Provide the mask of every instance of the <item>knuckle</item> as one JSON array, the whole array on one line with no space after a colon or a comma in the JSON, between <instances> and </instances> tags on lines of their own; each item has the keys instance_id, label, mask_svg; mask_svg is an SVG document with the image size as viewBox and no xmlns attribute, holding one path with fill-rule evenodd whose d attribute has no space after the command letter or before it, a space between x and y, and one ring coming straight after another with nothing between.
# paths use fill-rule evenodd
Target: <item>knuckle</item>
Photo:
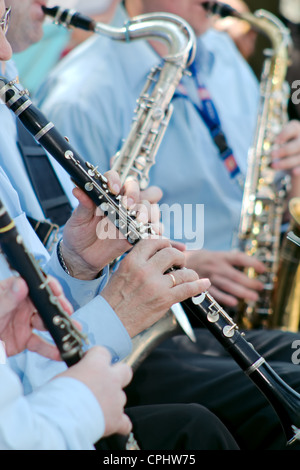
<instances>
[{"instance_id":1,"label":"knuckle","mask_svg":"<svg viewBox=\"0 0 300 470\"><path fill-rule=\"evenodd\" d=\"M126 272L136 272L137 270L137 257L135 252L133 251L127 255L122 261L120 267Z\"/></svg>"},{"instance_id":2,"label":"knuckle","mask_svg":"<svg viewBox=\"0 0 300 470\"><path fill-rule=\"evenodd\" d=\"M196 293L196 291L194 287L189 283L184 283L183 286L182 292L185 299L189 298L195 295Z\"/></svg>"},{"instance_id":3,"label":"knuckle","mask_svg":"<svg viewBox=\"0 0 300 470\"><path fill-rule=\"evenodd\" d=\"M183 272L185 273L188 278L189 281L195 281L199 279L199 277L196 271L192 270L184 270Z\"/></svg>"},{"instance_id":4,"label":"knuckle","mask_svg":"<svg viewBox=\"0 0 300 470\"><path fill-rule=\"evenodd\" d=\"M240 283L240 279L242 271L240 271L236 269L232 270L230 277L231 277L231 281L232 281L238 284ZM225 279L224 280L225 282Z\"/></svg>"},{"instance_id":5,"label":"knuckle","mask_svg":"<svg viewBox=\"0 0 300 470\"><path fill-rule=\"evenodd\" d=\"M169 248L166 248L166 252L169 257L174 260L174 263L179 264L184 264L185 258L184 254L180 251L175 248L171 247L167 247Z\"/></svg>"},{"instance_id":6,"label":"knuckle","mask_svg":"<svg viewBox=\"0 0 300 470\"><path fill-rule=\"evenodd\" d=\"M90 356L97 358L95 357L97 357L103 361L110 363L111 357L111 353L104 347L103 346L95 345L89 351Z\"/></svg>"},{"instance_id":7,"label":"knuckle","mask_svg":"<svg viewBox=\"0 0 300 470\"><path fill-rule=\"evenodd\" d=\"M232 261L235 263L243 263L246 257L248 256L241 252L233 252L232 257Z\"/></svg>"},{"instance_id":8,"label":"knuckle","mask_svg":"<svg viewBox=\"0 0 300 470\"><path fill-rule=\"evenodd\" d=\"M152 285L152 274L153 270L152 266L146 264L139 270L138 275L138 276L140 283Z\"/></svg>"},{"instance_id":9,"label":"knuckle","mask_svg":"<svg viewBox=\"0 0 300 470\"><path fill-rule=\"evenodd\" d=\"M152 281L148 281L147 284L145 291L145 295L149 298L154 300L155 299L162 297L164 297L164 289L162 289L160 285L155 281L151 282Z\"/></svg>"}]
</instances>

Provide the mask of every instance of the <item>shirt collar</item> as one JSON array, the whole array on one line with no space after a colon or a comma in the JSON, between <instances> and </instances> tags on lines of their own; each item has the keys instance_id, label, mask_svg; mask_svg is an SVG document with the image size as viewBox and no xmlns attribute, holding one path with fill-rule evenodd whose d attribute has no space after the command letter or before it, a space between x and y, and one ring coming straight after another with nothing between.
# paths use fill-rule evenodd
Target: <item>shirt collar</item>
<instances>
[{"instance_id":1,"label":"shirt collar","mask_svg":"<svg viewBox=\"0 0 300 470\"><path fill-rule=\"evenodd\" d=\"M126 66L124 69L133 84L138 82L142 75L148 75L150 69L159 64L162 60L160 56L156 52L145 39L138 40L138 39L131 42L124 53L124 59L126 62ZM114 17L111 23L112 26L121 27L125 25L130 19L123 5L119 5L117 9ZM137 63L136 61L137 57L139 58L138 67L139 71L137 75Z\"/></svg>"},{"instance_id":2,"label":"shirt collar","mask_svg":"<svg viewBox=\"0 0 300 470\"><path fill-rule=\"evenodd\" d=\"M197 46L195 58L194 64L195 62L197 65L197 71L205 73L207 75L211 75L214 65L215 61L215 57L213 51L209 48L210 42L210 38L213 33L214 32L210 29L202 35L197 38Z\"/></svg>"}]
</instances>

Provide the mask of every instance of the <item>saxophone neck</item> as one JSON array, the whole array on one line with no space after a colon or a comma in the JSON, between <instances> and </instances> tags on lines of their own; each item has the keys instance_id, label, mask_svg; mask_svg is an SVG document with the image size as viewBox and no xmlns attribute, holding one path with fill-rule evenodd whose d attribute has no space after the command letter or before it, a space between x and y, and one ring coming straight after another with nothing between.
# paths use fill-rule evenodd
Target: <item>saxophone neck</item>
<instances>
[{"instance_id":1,"label":"saxophone neck","mask_svg":"<svg viewBox=\"0 0 300 470\"><path fill-rule=\"evenodd\" d=\"M249 12L239 12L230 6L220 2L208 1L210 2L204 2L202 5L207 12L213 14L223 17L231 16L247 22L254 31L267 37L271 41L272 55L275 57L282 60L286 67L290 59L290 50L292 46L292 42L290 32L289 30L280 19L270 12L263 9L259 9L253 13ZM285 68L280 74L284 77L286 72Z\"/></svg>"},{"instance_id":2,"label":"saxophone neck","mask_svg":"<svg viewBox=\"0 0 300 470\"><path fill-rule=\"evenodd\" d=\"M94 21L93 19L83 15L75 10L66 9L56 6L51 8L45 7L41 7L46 15L52 17L55 23L69 28L70 26L86 30L109 37L114 40L128 42L138 39L154 40L155 39L164 43L167 47L167 54L163 59L174 62L184 60L183 66L189 65L194 60L196 49L196 38L193 30L188 23L176 15L164 13L152 13L141 15L131 18L125 23L123 27L116 27L109 24Z\"/></svg>"},{"instance_id":3,"label":"saxophone neck","mask_svg":"<svg viewBox=\"0 0 300 470\"><path fill-rule=\"evenodd\" d=\"M187 65L194 60L196 45L196 38L193 30L188 23L176 15L164 13L148 13L131 18L120 28L101 23L96 23L94 32L105 35L113 39L121 41L129 42L136 39L157 40L163 43L167 46L168 52L164 60L175 62L184 56Z\"/></svg>"}]
</instances>

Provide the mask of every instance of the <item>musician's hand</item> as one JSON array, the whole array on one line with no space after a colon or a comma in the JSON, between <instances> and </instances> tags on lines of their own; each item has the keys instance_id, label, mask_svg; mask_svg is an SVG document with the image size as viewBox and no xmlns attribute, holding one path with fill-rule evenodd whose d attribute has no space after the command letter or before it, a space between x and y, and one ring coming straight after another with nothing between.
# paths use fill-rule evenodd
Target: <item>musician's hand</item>
<instances>
[{"instance_id":1,"label":"musician's hand","mask_svg":"<svg viewBox=\"0 0 300 470\"><path fill-rule=\"evenodd\" d=\"M86 280L95 278L101 270L108 264L129 250L131 246L124 237L94 204L86 194L78 188L74 188L74 194L79 201L79 205L75 210L64 228L62 247L63 256L71 275L76 278ZM131 180L126 183L121 192L123 205L128 208L136 211L138 220L145 222L151 217L156 228L159 223L159 215L156 204L150 205L142 204L141 197L145 197L145 193L140 193L137 183ZM116 172L111 170L105 174L108 180L110 190L117 196L120 192L120 182L119 177ZM155 188L151 188L146 194L152 201L160 197L161 193Z\"/></svg>"},{"instance_id":2,"label":"musician's hand","mask_svg":"<svg viewBox=\"0 0 300 470\"><path fill-rule=\"evenodd\" d=\"M172 273L175 279L175 287L171 276L164 273L173 266L183 268L185 260L184 253L172 247L170 242L165 239L149 239L140 241L122 261L101 294L115 311L126 328L130 336L133 337L159 320L172 305L202 292L211 285L208 279L199 279L195 271L188 269L178 269Z\"/></svg>"},{"instance_id":3,"label":"musician's hand","mask_svg":"<svg viewBox=\"0 0 300 470\"><path fill-rule=\"evenodd\" d=\"M33 351L54 360L59 360L60 356L57 348L43 339L33 332L33 329L45 330L43 323L31 302L28 296L28 288L26 282L21 278L12 277L0 282L0 303L1 307L0 314L0 338L5 344L6 352L8 356L17 354L26 349ZM71 315L73 311L71 306L64 296L60 284L52 278L49 278L51 287L53 292L58 298L63 308Z\"/></svg>"},{"instance_id":4,"label":"musician's hand","mask_svg":"<svg viewBox=\"0 0 300 470\"><path fill-rule=\"evenodd\" d=\"M136 211L138 220L143 223L151 222L152 227L157 234L162 234L162 227L160 223L160 212L158 204L163 195L163 194L160 188L156 186L150 186L144 190L140 190L137 181L131 178L128 178L125 183L121 191L125 205L132 210Z\"/></svg>"},{"instance_id":5,"label":"musician's hand","mask_svg":"<svg viewBox=\"0 0 300 470\"><path fill-rule=\"evenodd\" d=\"M115 433L123 434L127 434L131 431L132 425L130 420L124 412L124 407L126 403L126 396L123 390L129 383L132 377L132 372L130 367L124 364L120 364L111 365L111 357L108 351L104 348L96 346L89 350L81 360L81 361L56 377L72 377L84 383L93 393L100 404L105 420L105 431L104 436L108 436Z\"/></svg>"},{"instance_id":6,"label":"musician's hand","mask_svg":"<svg viewBox=\"0 0 300 470\"><path fill-rule=\"evenodd\" d=\"M275 140L274 147L272 151L272 157L273 161L272 165L275 169L289 172L291 176L291 188L289 194L289 198L296 197L300 197L300 121L296 120L292 120L284 127L282 131ZM290 217L288 213L286 217Z\"/></svg>"},{"instance_id":7,"label":"musician's hand","mask_svg":"<svg viewBox=\"0 0 300 470\"><path fill-rule=\"evenodd\" d=\"M186 258L186 264L189 268L193 269L198 273L199 277L208 277L212 283L209 291L216 300L226 306L233 307L237 305L239 299L257 300L260 292L263 287L262 283L255 279L249 279L247 275L239 269L246 267L253 267L257 273L265 273L265 266L259 261L252 257L240 252L213 252L205 250L188 251L185 252Z\"/></svg>"}]
</instances>

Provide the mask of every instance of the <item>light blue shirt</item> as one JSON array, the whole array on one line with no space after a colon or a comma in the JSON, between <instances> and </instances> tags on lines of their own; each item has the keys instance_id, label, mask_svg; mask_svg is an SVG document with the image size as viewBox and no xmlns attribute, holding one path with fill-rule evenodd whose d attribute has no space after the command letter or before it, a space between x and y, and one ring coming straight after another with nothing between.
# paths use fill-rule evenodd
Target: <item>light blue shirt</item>
<instances>
[{"instance_id":1,"label":"light blue shirt","mask_svg":"<svg viewBox=\"0 0 300 470\"><path fill-rule=\"evenodd\" d=\"M86 159L99 166L99 170L103 172L109 168L111 157L118 151L129 132L137 99L145 83L151 67L160 63L160 59L150 46L142 40L127 43L114 41L107 37L95 36L70 54L54 69L35 97L43 111L54 123L62 133L68 136L72 144ZM156 157L156 163L150 171L150 183L161 187L164 194L160 208L178 206L184 209L182 221L177 219L175 228L168 221L168 211L163 211L166 235L186 242L191 249L227 250L231 249L233 234L238 226L241 208L242 191L231 179L219 157L218 152L205 125L191 101L177 97L173 100L174 112ZM248 64L244 61L233 42L226 34L211 30L198 39L196 63L200 81L205 83L216 105L225 134L242 171L246 171L248 149L252 141L256 122L259 93L257 80ZM185 77L185 84L192 97L197 92L193 78ZM127 17L120 6L113 24L123 24ZM195 210L200 207L204 210L204 219L197 222ZM195 235L195 225L201 234Z\"/></svg>"},{"instance_id":2,"label":"light blue shirt","mask_svg":"<svg viewBox=\"0 0 300 470\"><path fill-rule=\"evenodd\" d=\"M71 378L57 378L42 386L32 394L24 396L22 385L18 377L3 360L0 364L0 450L93 450L93 444L104 434L105 423L102 411L94 395L83 383ZM3 350L0 355L4 359Z\"/></svg>"}]
</instances>

